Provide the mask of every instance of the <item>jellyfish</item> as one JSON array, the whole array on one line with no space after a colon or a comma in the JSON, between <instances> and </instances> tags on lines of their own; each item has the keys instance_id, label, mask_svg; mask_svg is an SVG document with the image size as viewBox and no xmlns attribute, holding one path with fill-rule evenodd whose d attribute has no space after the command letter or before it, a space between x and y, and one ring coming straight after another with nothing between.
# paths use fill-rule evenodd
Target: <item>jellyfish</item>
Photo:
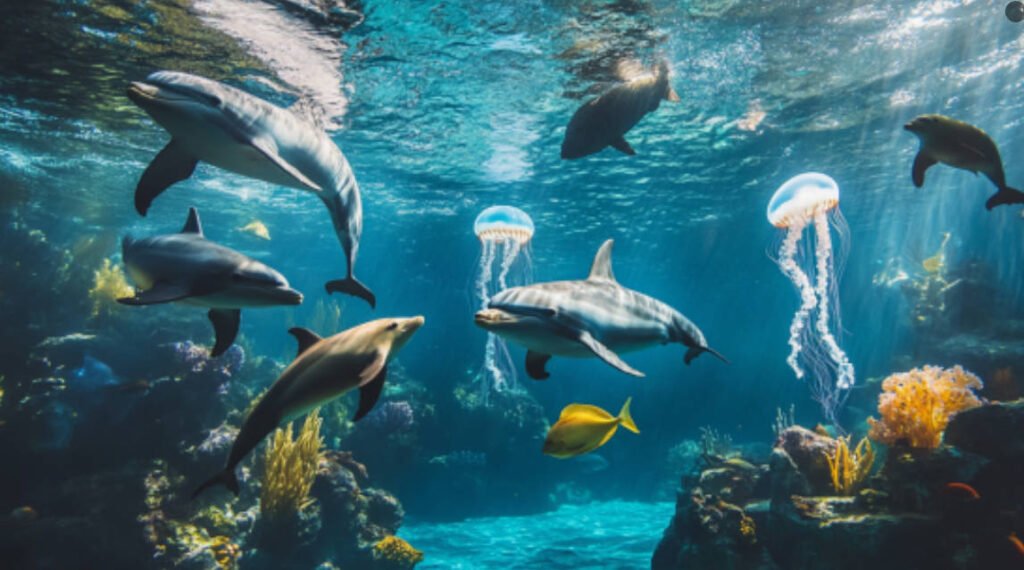
<instances>
[{"instance_id":1,"label":"jellyfish","mask_svg":"<svg viewBox=\"0 0 1024 570\"><path fill-rule=\"evenodd\" d=\"M788 364L799 380L807 377L813 398L820 404L827 420L838 427L837 414L855 381L854 369L832 331L832 327L841 334L841 324L837 283L841 275L849 242L848 227L838 207L839 191L837 183L829 176L814 172L801 174L785 182L773 195L768 205L767 216L770 223L781 230L775 261L796 287L800 296L800 305L790 325ZM830 226L837 234L838 249L834 252Z\"/></svg>"},{"instance_id":2,"label":"jellyfish","mask_svg":"<svg viewBox=\"0 0 1024 570\"><path fill-rule=\"evenodd\" d=\"M528 215L520 209L510 206L492 206L481 212L474 222L474 231L481 242L482 248L476 279L476 292L481 308L486 308L492 296L508 287L527 284L531 279L530 241L534 233L534 224ZM485 347L483 368L479 377L483 400L487 402L490 389L501 391L514 388L516 384L515 369L507 346L503 340L492 333L488 333Z\"/></svg>"}]
</instances>

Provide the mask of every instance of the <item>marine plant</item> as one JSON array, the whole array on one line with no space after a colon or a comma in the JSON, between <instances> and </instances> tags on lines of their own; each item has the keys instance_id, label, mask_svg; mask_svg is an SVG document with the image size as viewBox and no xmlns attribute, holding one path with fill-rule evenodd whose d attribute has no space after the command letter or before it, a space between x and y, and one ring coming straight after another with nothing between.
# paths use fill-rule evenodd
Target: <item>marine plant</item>
<instances>
[{"instance_id":1,"label":"marine plant","mask_svg":"<svg viewBox=\"0 0 1024 570\"><path fill-rule=\"evenodd\" d=\"M94 318L102 315L109 315L116 306L116 299L134 295L134 290L128 283L124 273L120 266L112 264L111 259L104 259L102 266L94 272L93 287L89 290L88 294L93 303L91 315Z\"/></svg>"},{"instance_id":2,"label":"marine plant","mask_svg":"<svg viewBox=\"0 0 1024 570\"><path fill-rule=\"evenodd\" d=\"M417 564L423 560L423 552L414 548L406 541L394 535L389 535L377 542L374 547L374 558L386 560L397 566L404 568L412 568Z\"/></svg>"},{"instance_id":3,"label":"marine plant","mask_svg":"<svg viewBox=\"0 0 1024 570\"><path fill-rule=\"evenodd\" d=\"M871 428L868 437L885 445L904 444L914 448L933 449L940 445L943 433L952 415L964 410L980 406L983 402L972 392L983 387L981 380L975 375L965 370L959 365L949 369L928 365L903 373L896 373L886 378L882 384L883 392L879 397L878 410L882 419L867 418Z\"/></svg>"},{"instance_id":4,"label":"marine plant","mask_svg":"<svg viewBox=\"0 0 1024 570\"><path fill-rule=\"evenodd\" d=\"M826 450L823 453L828 464L833 489L840 495L851 495L858 489L870 473L875 459L874 451L867 437L862 438L853 451L850 450L851 436L837 438L835 447L830 451Z\"/></svg>"},{"instance_id":5,"label":"marine plant","mask_svg":"<svg viewBox=\"0 0 1024 570\"><path fill-rule=\"evenodd\" d=\"M277 429L267 446L264 455L264 469L260 497L260 510L262 518L270 520L283 520L301 511L312 504L313 500L309 495L317 473L323 441L319 431L322 423L318 409L308 414L297 436L293 440L293 423Z\"/></svg>"},{"instance_id":6,"label":"marine plant","mask_svg":"<svg viewBox=\"0 0 1024 570\"><path fill-rule=\"evenodd\" d=\"M733 449L732 440L730 435L721 433L709 426L704 426L699 428L700 432L700 442L704 455L721 456L727 456Z\"/></svg>"}]
</instances>

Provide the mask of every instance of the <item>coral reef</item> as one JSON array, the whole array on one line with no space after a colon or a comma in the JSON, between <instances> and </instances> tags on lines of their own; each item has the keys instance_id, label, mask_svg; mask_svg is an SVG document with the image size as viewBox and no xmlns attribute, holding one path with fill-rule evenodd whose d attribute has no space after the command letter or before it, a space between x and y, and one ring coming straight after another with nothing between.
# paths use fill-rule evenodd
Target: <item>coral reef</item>
<instances>
[{"instance_id":1,"label":"coral reef","mask_svg":"<svg viewBox=\"0 0 1024 570\"><path fill-rule=\"evenodd\" d=\"M320 450L323 444L320 434L321 420L317 409L308 414L297 437L293 438L293 427L290 422L286 427L277 429L269 441L264 454L264 468L260 496L260 514L265 520L278 521L294 516L312 503L310 493L320 462Z\"/></svg>"},{"instance_id":2,"label":"coral reef","mask_svg":"<svg viewBox=\"0 0 1024 570\"><path fill-rule=\"evenodd\" d=\"M942 434L951 416L961 411L979 406L981 402L972 391L982 389L982 383L979 378L959 366L949 369L944 369L934 366L924 366L905 373L893 374L884 380L878 406L881 420L867 419L871 427L869 436L876 441L889 445L904 444L914 448L935 449L941 442Z\"/></svg>"},{"instance_id":3,"label":"coral reef","mask_svg":"<svg viewBox=\"0 0 1024 570\"><path fill-rule=\"evenodd\" d=\"M396 536L391 535L383 538L374 546L374 554L375 558L385 560L390 563L389 566L398 569L407 569L412 568L417 564L423 560L423 553L413 547L406 541Z\"/></svg>"},{"instance_id":4,"label":"coral reef","mask_svg":"<svg viewBox=\"0 0 1024 570\"><path fill-rule=\"evenodd\" d=\"M833 488L839 495L850 495L859 489L870 473L875 459L874 451L867 437L861 439L852 453L850 449L851 436L845 436L837 439L837 444L832 453L824 452L828 463Z\"/></svg>"},{"instance_id":5,"label":"coral reef","mask_svg":"<svg viewBox=\"0 0 1024 570\"><path fill-rule=\"evenodd\" d=\"M92 288L87 292L92 304L91 316L95 318L102 315L109 315L118 305L115 301L119 298L134 296L134 290L128 283L121 267L112 263L110 259L104 259L102 266L95 271Z\"/></svg>"}]
</instances>

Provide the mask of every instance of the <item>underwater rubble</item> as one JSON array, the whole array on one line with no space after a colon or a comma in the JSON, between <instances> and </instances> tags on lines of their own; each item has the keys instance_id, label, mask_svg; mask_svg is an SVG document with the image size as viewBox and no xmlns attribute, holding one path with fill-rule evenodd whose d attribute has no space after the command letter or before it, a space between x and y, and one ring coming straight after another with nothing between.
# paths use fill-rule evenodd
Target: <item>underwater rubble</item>
<instances>
[{"instance_id":1,"label":"underwater rubble","mask_svg":"<svg viewBox=\"0 0 1024 570\"><path fill-rule=\"evenodd\" d=\"M910 568L1007 570L1020 567L1020 556L1014 539L1024 528L1024 444L1018 436L1024 432L1024 399L973 406L950 415L939 445L911 447L906 439L891 440L877 473L870 474L876 456L868 437L853 449L850 436L835 438L822 428L813 431L794 425L780 431L768 462L752 464L734 452L727 456L705 453L699 463L683 475L674 515L652 558L653 570L793 570L844 569L901 570ZM912 409L914 404L905 399L902 407ZM871 438L885 439L876 432Z\"/></svg>"}]
</instances>

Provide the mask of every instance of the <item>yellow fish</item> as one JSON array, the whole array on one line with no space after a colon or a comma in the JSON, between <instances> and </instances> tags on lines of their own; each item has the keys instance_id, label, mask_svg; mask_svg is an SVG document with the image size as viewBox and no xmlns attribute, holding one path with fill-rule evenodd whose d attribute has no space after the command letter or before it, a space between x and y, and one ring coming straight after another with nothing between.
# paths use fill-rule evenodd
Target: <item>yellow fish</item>
<instances>
[{"instance_id":1,"label":"yellow fish","mask_svg":"<svg viewBox=\"0 0 1024 570\"><path fill-rule=\"evenodd\" d=\"M269 231L266 225L262 222L258 220L253 220L248 224L238 229L243 232L249 233L257 237L267 240L271 239Z\"/></svg>"},{"instance_id":2,"label":"yellow fish","mask_svg":"<svg viewBox=\"0 0 1024 570\"><path fill-rule=\"evenodd\" d=\"M569 458L590 452L605 444L614 434L620 424L628 430L638 434L639 432L630 414L629 407L632 398L628 398L618 416L614 417L604 410L596 406L581 404L570 404L564 408L557 422L548 431L543 448L544 454L559 458Z\"/></svg>"}]
</instances>

